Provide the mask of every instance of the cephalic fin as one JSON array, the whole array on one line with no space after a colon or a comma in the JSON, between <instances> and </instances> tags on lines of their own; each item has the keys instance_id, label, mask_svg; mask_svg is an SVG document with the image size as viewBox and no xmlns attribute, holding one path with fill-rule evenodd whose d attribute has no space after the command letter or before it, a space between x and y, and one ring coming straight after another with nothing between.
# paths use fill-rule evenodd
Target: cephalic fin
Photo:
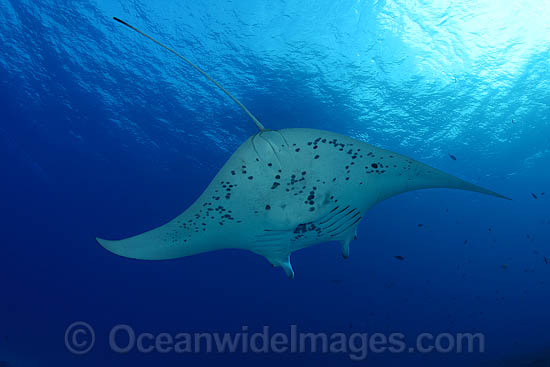
<instances>
[{"instance_id":1,"label":"cephalic fin","mask_svg":"<svg viewBox=\"0 0 550 367\"><path fill-rule=\"evenodd\" d=\"M349 257L350 253L350 245L351 241L356 239L357 237L357 227L355 227L347 233L346 237L342 240L340 241L341 245L341 253L343 258L346 259Z\"/></svg>"},{"instance_id":2,"label":"cephalic fin","mask_svg":"<svg viewBox=\"0 0 550 367\"><path fill-rule=\"evenodd\" d=\"M294 271L290 262L290 253L277 253L268 255L264 254L262 255L275 267L281 267L289 279L294 279Z\"/></svg>"},{"instance_id":3,"label":"cephalic fin","mask_svg":"<svg viewBox=\"0 0 550 367\"><path fill-rule=\"evenodd\" d=\"M293 279L295 275L294 271L290 262L290 255L289 255L286 261L280 264L280 265L289 279Z\"/></svg>"}]
</instances>

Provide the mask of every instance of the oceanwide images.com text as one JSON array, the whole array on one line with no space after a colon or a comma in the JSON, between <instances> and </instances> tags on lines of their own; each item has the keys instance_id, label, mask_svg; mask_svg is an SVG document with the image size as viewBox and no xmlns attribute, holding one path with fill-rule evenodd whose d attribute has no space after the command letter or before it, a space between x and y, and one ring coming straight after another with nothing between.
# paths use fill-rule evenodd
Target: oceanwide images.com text
<instances>
[{"instance_id":1,"label":"oceanwide images.com text","mask_svg":"<svg viewBox=\"0 0 550 367\"><path fill-rule=\"evenodd\" d=\"M485 336L480 333L422 333L417 335L411 344L404 333L379 333L303 332L295 325L291 325L286 332L273 332L271 327L265 326L260 330L252 330L247 326L242 326L239 332L193 332L163 333L139 332L129 325L121 324L112 327L105 339L114 353L169 353L184 354L197 353L326 353L345 354L355 361L365 360L370 353L483 353L485 349ZM95 332L91 325L85 322L80 321L72 323L65 331L65 344L70 353L82 355L91 352L97 341Z\"/></svg>"}]
</instances>

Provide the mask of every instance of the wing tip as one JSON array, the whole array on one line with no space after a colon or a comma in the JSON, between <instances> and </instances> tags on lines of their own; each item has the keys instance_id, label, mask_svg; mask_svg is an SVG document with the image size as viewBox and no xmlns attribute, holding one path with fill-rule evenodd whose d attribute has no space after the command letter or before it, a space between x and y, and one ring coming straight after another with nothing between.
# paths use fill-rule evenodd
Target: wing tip
<instances>
[{"instance_id":1,"label":"wing tip","mask_svg":"<svg viewBox=\"0 0 550 367\"><path fill-rule=\"evenodd\" d=\"M98 237L96 237L95 240L105 249L112 253L119 255L116 251L113 250L114 244L119 241L116 241L108 240Z\"/></svg>"},{"instance_id":2,"label":"wing tip","mask_svg":"<svg viewBox=\"0 0 550 367\"><path fill-rule=\"evenodd\" d=\"M513 199L509 197L502 195L498 194L497 198L498 197L506 200L512 201Z\"/></svg>"},{"instance_id":3,"label":"wing tip","mask_svg":"<svg viewBox=\"0 0 550 367\"><path fill-rule=\"evenodd\" d=\"M506 196L493 191L482 188L480 189L483 189L478 191L481 193L488 194L488 195L496 197L502 199L512 201L512 198Z\"/></svg>"},{"instance_id":4,"label":"wing tip","mask_svg":"<svg viewBox=\"0 0 550 367\"><path fill-rule=\"evenodd\" d=\"M104 239L97 237L96 236L96 241L106 250L115 255L130 259L140 259L140 258L136 256L132 256L132 254L127 253L126 249L121 242L123 241L109 240Z\"/></svg>"}]
</instances>

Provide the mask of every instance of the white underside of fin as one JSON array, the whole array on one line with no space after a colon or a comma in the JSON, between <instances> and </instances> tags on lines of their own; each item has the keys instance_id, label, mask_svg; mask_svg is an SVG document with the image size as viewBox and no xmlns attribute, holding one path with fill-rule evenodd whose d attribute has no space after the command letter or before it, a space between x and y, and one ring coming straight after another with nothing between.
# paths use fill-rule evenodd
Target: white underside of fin
<instances>
[{"instance_id":1,"label":"white underside of fin","mask_svg":"<svg viewBox=\"0 0 550 367\"><path fill-rule=\"evenodd\" d=\"M290 263L290 254L294 251L323 242L340 241L342 257L349 257L349 245L356 235L356 229L363 215L376 203L406 191L439 187L469 190L499 197L503 196L467 182L404 156L331 132L309 129L287 129L279 131L264 131L248 139L232 156L193 205L182 214L165 225L139 235L118 241L98 240L101 245L115 254L136 259L170 259L226 248L233 248L249 250L263 256L275 266L281 266L288 277L294 277L294 272Z\"/></svg>"}]
</instances>

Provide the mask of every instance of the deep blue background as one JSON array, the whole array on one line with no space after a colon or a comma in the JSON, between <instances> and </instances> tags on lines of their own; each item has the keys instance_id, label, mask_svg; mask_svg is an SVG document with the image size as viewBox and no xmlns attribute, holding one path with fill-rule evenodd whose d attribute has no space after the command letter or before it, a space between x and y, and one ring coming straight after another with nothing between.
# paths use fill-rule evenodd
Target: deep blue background
<instances>
[{"instance_id":1,"label":"deep blue background","mask_svg":"<svg viewBox=\"0 0 550 367\"><path fill-rule=\"evenodd\" d=\"M108 349L107 334L115 324L127 323L139 332L240 331L243 324L258 332L264 324L284 333L292 323L307 332L402 332L413 339L420 332L484 332L488 348L485 354L370 354L368 365L448 365L531 362L544 357L549 346L550 268L543 259L550 256L550 18L548 1L465 1L453 6L451 2L363 1L210 1L176 4L171 2L109 1L80 2L0 0L0 200L2 207L0 225L0 358L16 366L53 365L204 365L281 366L360 365L344 355L305 354L117 355ZM292 254L296 278L291 282L259 256L239 251L226 251L161 262L132 261L108 253L95 242L94 237L118 238L136 234L165 223L190 205L229 156L255 129L244 114L196 72L153 44L111 20L112 15L120 17L163 40L200 65L240 99L268 128L309 127L335 131L405 154L514 198L511 202L464 192L436 190L409 193L388 200L373 209L359 227L359 239L352 243L350 260L341 260L336 244L320 245ZM92 324L97 333L96 348L87 356L73 356L64 348L64 328L78 319Z\"/></svg>"}]
</instances>

